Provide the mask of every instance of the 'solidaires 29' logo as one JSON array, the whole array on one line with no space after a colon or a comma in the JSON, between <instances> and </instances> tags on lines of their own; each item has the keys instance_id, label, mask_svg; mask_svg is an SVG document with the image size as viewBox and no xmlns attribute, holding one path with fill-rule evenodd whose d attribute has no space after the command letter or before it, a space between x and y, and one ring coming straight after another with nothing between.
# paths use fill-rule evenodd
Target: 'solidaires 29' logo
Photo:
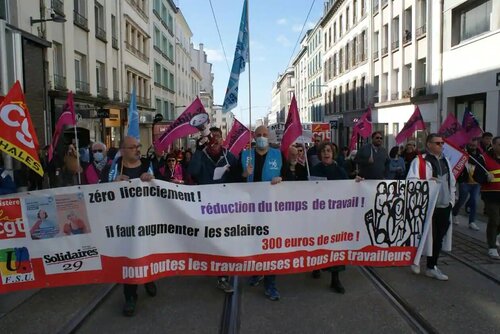
<instances>
[{"instance_id":1,"label":"'solidaires 29' logo","mask_svg":"<svg viewBox=\"0 0 500 334\"><path fill-rule=\"evenodd\" d=\"M33 269L28 250L25 246L20 248L14 248L0 249L0 273L2 284L22 283L23 282L34 281L34 276Z\"/></svg>"}]
</instances>

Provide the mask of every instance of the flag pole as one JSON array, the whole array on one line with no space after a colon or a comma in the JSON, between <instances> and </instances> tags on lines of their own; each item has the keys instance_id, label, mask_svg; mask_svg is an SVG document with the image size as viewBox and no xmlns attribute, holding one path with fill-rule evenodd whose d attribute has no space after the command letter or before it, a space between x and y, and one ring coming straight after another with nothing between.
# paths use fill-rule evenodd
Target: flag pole
<instances>
[{"instance_id":1,"label":"flag pole","mask_svg":"<svg viewBox=\"0 0 500 334\"><path fill-rule=\"evenodd\" d=\"M79 152L79 143L77 135L76 122L75 120L74 130L75 138L76 153L77 157L78 173L77 171L78 177L78 184L81 185L81 168Z\"/></svg>"},{"instance_id":2,"label":"flag pole","mask_svg":"<svg viewBox=\"0 0 500 334\"><path fill-rule=\"evenodd\" d=\"M249 126L250 134L252 133L252 126L251 122L252 118L252 112L251 91L251 67L250 48L248 44L248 78L249 86L248 90L249 94ZM250 38L249 17L249 0L247 0L246 3L246 10L247 14L246 17L247 23L246 21L246 26L248 33L248 43L250 43ZM252 136L250 135L249 143L249 147L251 151L251 146ZM251 153L249 156L251 157Z\"/></svg>"}]
</instances>

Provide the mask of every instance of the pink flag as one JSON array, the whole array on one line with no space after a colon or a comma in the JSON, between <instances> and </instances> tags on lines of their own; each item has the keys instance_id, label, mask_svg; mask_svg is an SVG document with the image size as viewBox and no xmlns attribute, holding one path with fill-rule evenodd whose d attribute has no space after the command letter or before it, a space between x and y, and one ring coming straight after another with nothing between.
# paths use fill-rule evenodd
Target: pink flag
<instances>
[{"instance_id":1,"label":"pink flag","mask_svg":"<svg viewBox=\"0 0 500 334\"><path fill-rule=\"evenodd\" d=\"M354 126L353 128L353 132L351 136L350 147L351 150L354 149L357 141L357 135L359 134L362 138L367 138L371 135L372 131L372 126L371 109L369 106L366 112L365 112Z\"/></svg>"},{"instance_id":2,"label":"pink flag","mask_svg":"<svg viewBox=\"0 0 500 334\"><path fill-rule=\"evenodd\" d=\"M466 135L461 126L454 115L450 113L445 120L441 126L438 132L441 136L457 146L462 146L468 143L468 139Z\"/></svg>"},{"instance_id":3,"label":"pink flag","mask_svg":"<svg viewBox=\"0 0 500 334\"><path fill-rule=\"evenodd\" d=\"M209 116L206 112L200 99L197 97L191 105L174 121L154 144L155 148L160 151L163 151L177 139L187 136L203 130L209 123Z\"/></svg>"},{"instance_id":4,"label":"pink flag","mask_svg":"<svg viewBox=\"0 0 500 334\"><path fill-rule=\"evenodd\" d=\"M415 131L420 130L425 130L426 127L421 114L418 106L415 106L415 111L408 120L402 130L398 134L395 139L396 143L399 144L411 136Z\"/></svg>"},{"instance_id":5,"label":"pink flag","mask_svg":"<svg viewBox=\"0 0 500 334\"><path fill-rule=\"evenodd\" d=\"M223 146L227 148L233 155L238 156L245 146L249 143L251 138L251 131L236 119L234 119L233 125L230 131L227 136Z\"/></svg>"},{"instance_id":6,"label":"pink flag","mask_svg":"<svg viewBox=\"0 0 500 334\"><path fill-rule=\"evenodd\" d=\"M479 137L481 136L483 132L478 122L474 116L470 111L469 109L466 109L464 113L462 124L463 131L464 131L469 141L474 138Z\"/></svg>"},{"instance_id":7,"label":"pink flag","mask_svg":"<svg viewBox=\"0 0 500 334\"><path fill-rule=\"evenodd\" d=\"M67 99L63 107L63 111L58 120L56 124L54 133L52 139L51 143L48 150L48 158L50 162L53 157L53 153L58 141L60 136L62 133L65 126L76 126L76 116L74 106L73 92L72 94L71 90L68 94Z\"/></svg>"},{"instance_id":8,"label":"pink flag","mask_svg":"<svg viewBox=\"0 0 500 334\"><path fill-rule=\"evenodd\" d=\"M293 143L298 137L302 135L302 127L298 111L297 102L294 94L292 97L290 108L287 117L283 134L281 142L281 150L285 157L287 157L288 151L289 146L293 144Z\"/></svg>"},{"instance_id":9,"label":"pink flag","mask_svg":"<svg viewBox=\"0 0 500 334\"><path fill-rule=\"evenodd\" d=\"M444 139L445 143L443 147L443 154L450 162L452 169L453 175L455 176L455 180L460 175L465 167L469 157L469 155L461 149L446 139Z\"/></svg>"}]
</instances>

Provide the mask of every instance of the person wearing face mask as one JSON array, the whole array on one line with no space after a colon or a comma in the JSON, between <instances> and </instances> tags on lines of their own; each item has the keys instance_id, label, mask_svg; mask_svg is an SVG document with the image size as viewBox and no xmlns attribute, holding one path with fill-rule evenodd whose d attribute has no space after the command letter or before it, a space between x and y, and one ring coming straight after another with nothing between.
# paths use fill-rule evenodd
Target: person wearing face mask
<instances>
[{"instance_id":1,"label":"person wearing face mask","mask_svg":"<svg viewBox=\"0 0 500 334\"><path fill-rule=\"evenodd\" d=\"M96 142L91 146L92 162L87 165L84 169L82 181L82 184L95 184L100 183L107 182L109 172L110 162L107 158L107 148L105 144L101 142Z\"/></svg>"},{"instance_id":2,"label":"person wearing face mask","mask_svg":"<svg viewBox=\"0 0 500 334\"><path fill-rule=\"evenodd\" d=\"M268 136L269 132L266 126L260 126L255 129L254 135L256 146L250 150L243 150L241 157L241 165L243 169L242 176L249 182L271 182L271 184L276 184L282 181L281 173L282 167L282 156L280 150L269 147ZM271 301L277 301L281 298L276 286L276 275L269 275L267 276L253 276L248 283L252 286L258 286L262 280L264 280L265 294Z\"/></svg>"},{"instance_id":3,"label":"person wearing face mask","mask_svg":"<svg viewBox=\"0 0 500 334\"><path fill-rule=\"evenodd\" d=\"M204 144L201 144L192 156L187 167L187 173L197 180L198 184L202 185L207 184L217 184L238 182L241 180L239 167L237 158L228 150L222 146L223 141L221 128L216 127L209 128L210 134ZM234 289L228 276L219 276L217 283L217 288L227 293L232 293Z\"/></svg>"},{"instance_id":4,"label":"person wearing face mask","mask_svg":"<svg viewBox=\"0 0 500 334\"><path fill-rule=\"evenodd\" d=\"M290 146L288 151L288 155L287 160L284 165L281 173L284 181L303 181L308 180L306 167L302 165L298 162L298 150L295 146Z\"/></svg>"}]
</instances>

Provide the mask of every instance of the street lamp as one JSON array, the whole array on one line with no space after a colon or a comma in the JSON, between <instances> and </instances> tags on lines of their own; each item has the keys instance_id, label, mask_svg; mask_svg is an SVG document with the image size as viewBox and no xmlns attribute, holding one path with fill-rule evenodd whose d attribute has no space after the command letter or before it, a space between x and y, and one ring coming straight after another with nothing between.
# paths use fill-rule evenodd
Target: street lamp
<instances>
[{"instance_id":1,"label":"street lamp","mask_svg":"<svg viewBox=\"0 0 500 334\"><path fill-rule=\"evenodd\" d=\"M54 13L52 13L50 19L32 19L34 18L30 17L30 26L32 26L34 24L52 21L58 23L63 23L67 21L66 18L63 17Z\"/></svg>"}]
</instances>

